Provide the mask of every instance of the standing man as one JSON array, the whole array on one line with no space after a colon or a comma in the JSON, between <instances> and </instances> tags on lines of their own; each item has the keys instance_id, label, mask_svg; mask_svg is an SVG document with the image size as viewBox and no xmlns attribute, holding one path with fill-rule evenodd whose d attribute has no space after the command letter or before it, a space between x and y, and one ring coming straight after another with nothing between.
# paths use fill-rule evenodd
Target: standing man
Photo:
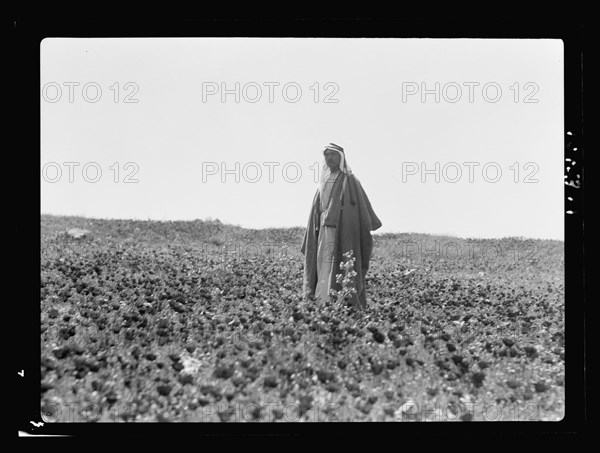
<instances>
[{"instance_id":1,"label":"standing man","mask_svg":"<svg viewBox=\"0 0 600 453\"><path fill-rule=\"evenodd\" d=\"M307 227L304 237L301 252L305 255L303 290L305 298L326 302L330 300L329 289L341 290L341 285L336 280L336 275L342 272L339 266L343 259L343 254L352 250L355 258L354 269L356 273L354 280L355 293L349 300L350 305L362 309L366 308L367 303L365 287L365 276L369 266L373 245L371 232L381 227L381 222L374 212L367 196L358 180L348 165L343 148L331 142L323 151L324 160L319 187L314 197Z\"/></svg>"}]
</instances>

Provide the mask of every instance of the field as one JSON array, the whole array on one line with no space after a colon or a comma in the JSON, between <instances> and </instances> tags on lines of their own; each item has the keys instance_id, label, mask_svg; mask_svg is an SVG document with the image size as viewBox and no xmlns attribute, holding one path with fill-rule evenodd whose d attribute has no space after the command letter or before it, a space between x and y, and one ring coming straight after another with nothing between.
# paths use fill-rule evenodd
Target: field
<instances>
[{"instance_id":1,"label":"field","mask_svg":"<svg viewBox=\"0 0 600 453\"><path fill-rule=\"evenodd\" d=\"M303 261L299 250L304 228L250 230L213 221L165 222L41 216L41 406L44 421L77 422L413 421L560 420L564 415L564 242L514 239L474 240L415 234L374 235L375 247L367 278L368 310L362 314L337 306L320 306L301 300ZM90 230L85 237L74 238L65 233L74 227Z\"/></svg>"}]
</instances>

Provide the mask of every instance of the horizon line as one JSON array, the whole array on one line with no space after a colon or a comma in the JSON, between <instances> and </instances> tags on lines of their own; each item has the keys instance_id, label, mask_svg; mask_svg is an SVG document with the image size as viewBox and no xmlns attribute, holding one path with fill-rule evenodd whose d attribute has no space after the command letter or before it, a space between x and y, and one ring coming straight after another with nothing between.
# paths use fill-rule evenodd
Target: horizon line
<instances>
[{"instance_id":1,"label":"horizon line","mask_svg":"<svg viewBox=\"0 0 600 453\"><path fill-rule=\"evenodd\" d=\"M203 219L199 218L193 219L176 219L158 220L149 218L145 219L137 218L92 217L81 215L69 215L61 214L41 213L40 216L55 217L78 218L89 220L122 221L153 222L217 222L225 226L235 227L248 230L289 229L303 229L307 226L273 226L257 228L246 227L238 224L226 223L217 218L208 217ZM372 235L380 236L388 234L391 235L403 235L401 234L412 235L440 236L466 240L493 240L512 239L542 241L550 241L565 242L565 239L530 237L521 236L485 237L461 236L445 233L432 233L397 231L389 231L383 232L371 231Z\"/></svg>"}]
</instances>

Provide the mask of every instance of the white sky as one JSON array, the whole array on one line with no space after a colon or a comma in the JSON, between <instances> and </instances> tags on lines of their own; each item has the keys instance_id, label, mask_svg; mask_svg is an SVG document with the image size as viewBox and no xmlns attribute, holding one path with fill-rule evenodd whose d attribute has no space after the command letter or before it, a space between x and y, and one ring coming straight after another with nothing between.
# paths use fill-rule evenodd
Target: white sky
<instances>
[{"instance_id":1,"label":"white sky","mask_svg":"<svg viewBox=\"0 0 600 453\"><path fill-rule=\"evenodd\" d=\"M41 43L41 213L164 220L218 218L224 222L251 228L305 226L316 187L314 162L321 162L323 146L330 142L340 144L384 226L377 232L414 232L490 238L509 236L564 239L563 68L563 42L557 40L220 38L133 39L49 38ZM437 104L432 93L422 102L419 93L403 100L403 82L425 83L429 90L440 82L440 94L452 99L457 93L448 83L462 86L462 98L454 103L441 97ZM203 99L203 82L225 83L230 90L240 83L240 103L230 94L221 102L220 93ZM402 178L403 164L412 162L433 169L440 162L440 181L436 183L432 174L422 183L420 173ZM239 182L235 183L235 171L222 182L220 173L202 176L203 164L212 162L233 170L239 161ZM103 171L97 183L85 182L81 167L94 161ZM285 101L281 87L290 82L298 84L303 91L296 103ZM103 90L96 103L85 102L81 88L91 81ZM485 180L481 167L494 161L503 172L496 184ZM496 103L485 101L481 88L492 81L503 90ZM455 184L447 180L456 176L456 169L448 167L445 179L441 170L449 162L456 162L464 172ZM137 164L136 183L122 182L136 167L124 167L129 161ZM255 104L245 100L257 94L252 82L262 87L262 96ZM286 180L281 167L292 162L302 171L297 183L295 167L289 167ZM76 82L73 102L69 102L69 89L64 82ZM478 162L470 182L466 162ZM122 102L137 86L136 103ZM77 162L71 183L66 162ZM472 104L466 82L476 82ZM265 162L276 162L272 182ZM272 104L266 82L275 82ZM94 86L85 92L91 99L97 95ZM286 93L289 100L297 95L293 86ZM497 95L494 86L486 92L490 99ZM338 103L322 102L329 93ZM53 161L63 168L59 179ZM532 172L535 183L523 183ZM115 161L120 169L117 183L115 179ZM494 168L488 169L487 177L496 177ZM527 94L538 103L523 102ZM58 100L55 83L63 88ZM514 181L517 162L519 167L518 182ZM320 98L315 103L316 81ZM516 82L520 97L515 103ZM257 174L253 162L263 170Z\"/></svg>"}]
</instances>

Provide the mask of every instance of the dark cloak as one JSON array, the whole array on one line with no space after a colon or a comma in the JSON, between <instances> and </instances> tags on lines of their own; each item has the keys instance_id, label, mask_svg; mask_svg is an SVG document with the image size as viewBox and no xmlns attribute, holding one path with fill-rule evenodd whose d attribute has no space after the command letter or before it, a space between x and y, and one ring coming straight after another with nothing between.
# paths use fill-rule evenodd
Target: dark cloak
<instances>
[{"instance_id":1,"label":"dark cloak","mask_svg":"<svg viewBox=\"0 0 600 453\"><path fill-rule=\"evenodd\" d=\"M344 259L343 254L353 249L355 261L354 268L357 274L355 278L354 285L357 291L349 300L350 305L360 308L366 308L367 302L365 284L365 277L368 270L373 248L373 243L371 232L381 227L382 223L373 211L371 204L365 192L357 178L353 174L347 175L342 172L342 177L337 179L332 189L331 196L331 204L324 220L325 226L336 226L335 243L331 245L331 255L333 259L333 264L330 276L330 288L338 291L342 289L341 284L336 283L336 275L342 273L339 265ZM304 236L301 251L305 255L303 287L304 296L308 298L314 298L317 281L317 248L320 223L320 195L318 189L313 200L307 227ZM343 196L340 197L344 178L346 178L346 184Z\"/></svg>"}]
</instances>

